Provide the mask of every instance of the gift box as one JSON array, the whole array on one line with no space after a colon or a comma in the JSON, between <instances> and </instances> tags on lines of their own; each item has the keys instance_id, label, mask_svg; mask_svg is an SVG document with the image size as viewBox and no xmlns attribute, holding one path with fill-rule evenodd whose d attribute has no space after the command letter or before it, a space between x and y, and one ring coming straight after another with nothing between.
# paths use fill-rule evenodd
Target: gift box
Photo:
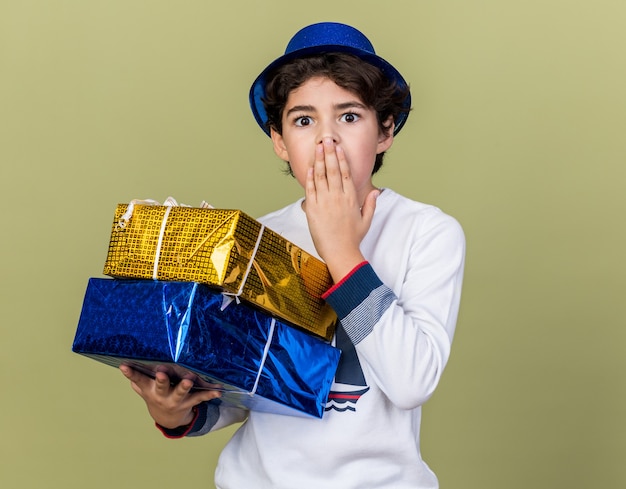
<instances>
[{"instance_id":1,"label":"gift box","mask_svg":"<svg viewBox=\"0 0 626 489\"><path fill-rule=\"evenodd\" d=\"M222 392L221 402L231 406L281 414L322 417L341 351L324 341L281 322L275 318L242 302L224 303L224 296L208 286L192 282L167 282L147 280L91 278L88 284L72 350L78 353L115 367L125 364L153 376L156 369L165 369L175 382L190 371L194 376L195 388L219 388Z\"/></svg>"},{"instance_id":2,"label":"gift box","mask_svg":"<svg viewBox=\"0 0 626 489\"><path fill-rule=\"evenodd\" d=\"M289 323L327 340L334 334L336 316L332 308L320 296L333 285L326 264L283 238L278 234L239 210L182 207L175 205L148 205L131 203L117 205L103 274L119 278L145 278L166 281L189 281L202 283L216 287L228 294L242 299Z\"/></svg>"}]
</instances>

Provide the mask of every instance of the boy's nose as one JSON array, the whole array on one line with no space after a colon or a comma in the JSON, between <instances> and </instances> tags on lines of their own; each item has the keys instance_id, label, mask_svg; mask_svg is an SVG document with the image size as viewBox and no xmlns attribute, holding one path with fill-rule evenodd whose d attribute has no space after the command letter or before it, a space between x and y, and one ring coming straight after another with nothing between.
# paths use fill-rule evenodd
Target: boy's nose
<instances>
[{"instance_id":1,"label":"boy's nose","mask_svg":"<svg viewBox=\"0 0 626 489\"><path fill-rule=\"evenodd\" d=\"M335 144L339 143L340 138L338 132L331 124L326 124L320 128L320 130L318 134L317 143L322 143L328 139L332 140Z\"/></svg>"},{"instance_id":2,"label":"boy's nose","mask_svg":"<svg viewBox=\"0 0 626 489\"><path fill-rule=\"evenodd\" d=\"M337 138L333 136L323 136L319 138L318 138L317 142L318 144L327 142L331 142L331 141L335 144L337 144L339 142Z\"/></svg>"}]
</instances>

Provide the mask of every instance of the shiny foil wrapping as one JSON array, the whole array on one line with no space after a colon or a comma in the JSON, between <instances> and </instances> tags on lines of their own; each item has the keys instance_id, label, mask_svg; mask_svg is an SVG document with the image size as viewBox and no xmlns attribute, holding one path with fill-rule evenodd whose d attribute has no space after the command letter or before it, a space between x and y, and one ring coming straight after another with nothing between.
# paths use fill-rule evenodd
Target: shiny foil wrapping
<instances>
[{"instance_id":1,"label":"shiny foil wrapping","mask_svg":"<svg viewBox=\"0 0 626 489\"><path fill-rule=\"evenodd\" d=\"M191 281L212 285L252 303L273 315L327 340L334 334L336 315L320 296L333 285L325 264L239 210L214 209L152 205L135 205L129 220L120 224L129 206L120 203L116 210L104 273L113 277L148 278L166 281Z\"/></svg>"},{"instance_id":2,"label":"shiny foil wrapping","mask_svg":"<svg viewBox=\"0 0 626 489\"><path fill-rule=\"evenodd\" d=\"M341 351L324 341L281 322L271 316L244 303L231 302L224 308L223 295L208 286L192 282L167 282L146 280L91 278L88 284L72 350L78 353L112 366L127 364L151 376L158 369L168 371L174 383L190 372L195 376L195 388L219 388L222 392L221 402L227 405L280 414L322 417Z\"/></svg>"}]
</instances>

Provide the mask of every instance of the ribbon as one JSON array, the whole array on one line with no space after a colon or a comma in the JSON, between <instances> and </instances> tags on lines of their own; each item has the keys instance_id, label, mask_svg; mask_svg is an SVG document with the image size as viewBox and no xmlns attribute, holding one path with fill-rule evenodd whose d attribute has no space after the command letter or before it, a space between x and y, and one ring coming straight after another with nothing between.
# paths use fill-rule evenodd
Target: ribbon
<instances>
[{"instance_id":1,"label":"ribbon","mask_svg":"<svg viewBox=\"0 0 626 489\"><path fill-rule=\"evenodd\" d=\"M149 199L134 199L130 201L125 212L121 217L117 224L119 228L124 229L128 224L133 214L135 205L146 205L159 206L161 205L171 207L175 206L186 207L191 207L191 206L177 202L173 197L169 196L162 204L155 200ZM199 207L211 209L215 207L203 200Z\"/></svg>"},{"instance_id":2,"label":"ribbon","mask_svg":"<svg viewBox=\"0 0 626 489\"><path fill-rule=\"evenodd\" d=\"M273 337L275 327L276 319L272 318L268 334L268 338L265 345L259 368L252 391L248 393L251 397L255 394L259 383L262 371L267 358Z\"/></svg>"},{"instance_id":3,"label":"ribbon","mask_svg":"<svg viewBox=\"0 0 626 489\"><path fill-rule=\"evenodd\" d=\"M135 205L160 205L160 203L154 200L149 199L145 200L137 199L132 199L129 203L125 212L118 221L117 226L121 229L125 229L127 226L133 214ZM170 199L170 197L167 198Z\"/></svg>"},{"instance_id":4,"label":"ribbon","mask_svg":"<svg viewBox=\"0 0 626 489\"><path fill-rule=\"evenodd\" d=\"M172 208L172 206L167 206L164 216L162 221L156 248L155 251L154 263L152 276L153 280L157 280L158 274L158 267L160 258L160 254L164 235L167 221Z\"/></svg>"},{"instance_id":5,"label":"ribbon","mask_svg":"<svg viewBox=\"0 0 626 489\"><path fill-rule=\"evenodd\" d=\"M262 223L258 234L256 242L249 259L247 267L242 278L239 290L235 293L225 291L221 293L224 295L224 299L221 310L224 310L234 299L238 303L249 274L255 260L256 254L259 248L261 242L265 227Z\"/></svg>"}]
</instances>

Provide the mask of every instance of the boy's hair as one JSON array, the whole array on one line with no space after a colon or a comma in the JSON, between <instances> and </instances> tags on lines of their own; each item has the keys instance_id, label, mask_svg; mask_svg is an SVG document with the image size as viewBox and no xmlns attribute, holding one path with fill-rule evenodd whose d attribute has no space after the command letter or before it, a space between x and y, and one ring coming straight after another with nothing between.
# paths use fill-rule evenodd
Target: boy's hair
<instances>
[{"instance_id":1,"label":"boy's hair","mask_svg":"<svg viewBox=\"0 0 626 489\"><path fill-rule=\"evenodd\" d=\"M280 66L268 75L263 102L267 115L267 129L273 129L282 135L282 118L289 94L314 76L328 78L342 88L358 96L363 103L376 112L379 129L382 134L389 135L391 128L390 120L396 120L399 114L411 110L404 105L410 90L408 86L400 86L385 76L380 69L356 56L345 53L324 53L295 59ZM383 152L376 156L372 174L376 173L381 168L384 156ZM289 166L288 172L293 175Z\"/></svg>"}]
</instances>

